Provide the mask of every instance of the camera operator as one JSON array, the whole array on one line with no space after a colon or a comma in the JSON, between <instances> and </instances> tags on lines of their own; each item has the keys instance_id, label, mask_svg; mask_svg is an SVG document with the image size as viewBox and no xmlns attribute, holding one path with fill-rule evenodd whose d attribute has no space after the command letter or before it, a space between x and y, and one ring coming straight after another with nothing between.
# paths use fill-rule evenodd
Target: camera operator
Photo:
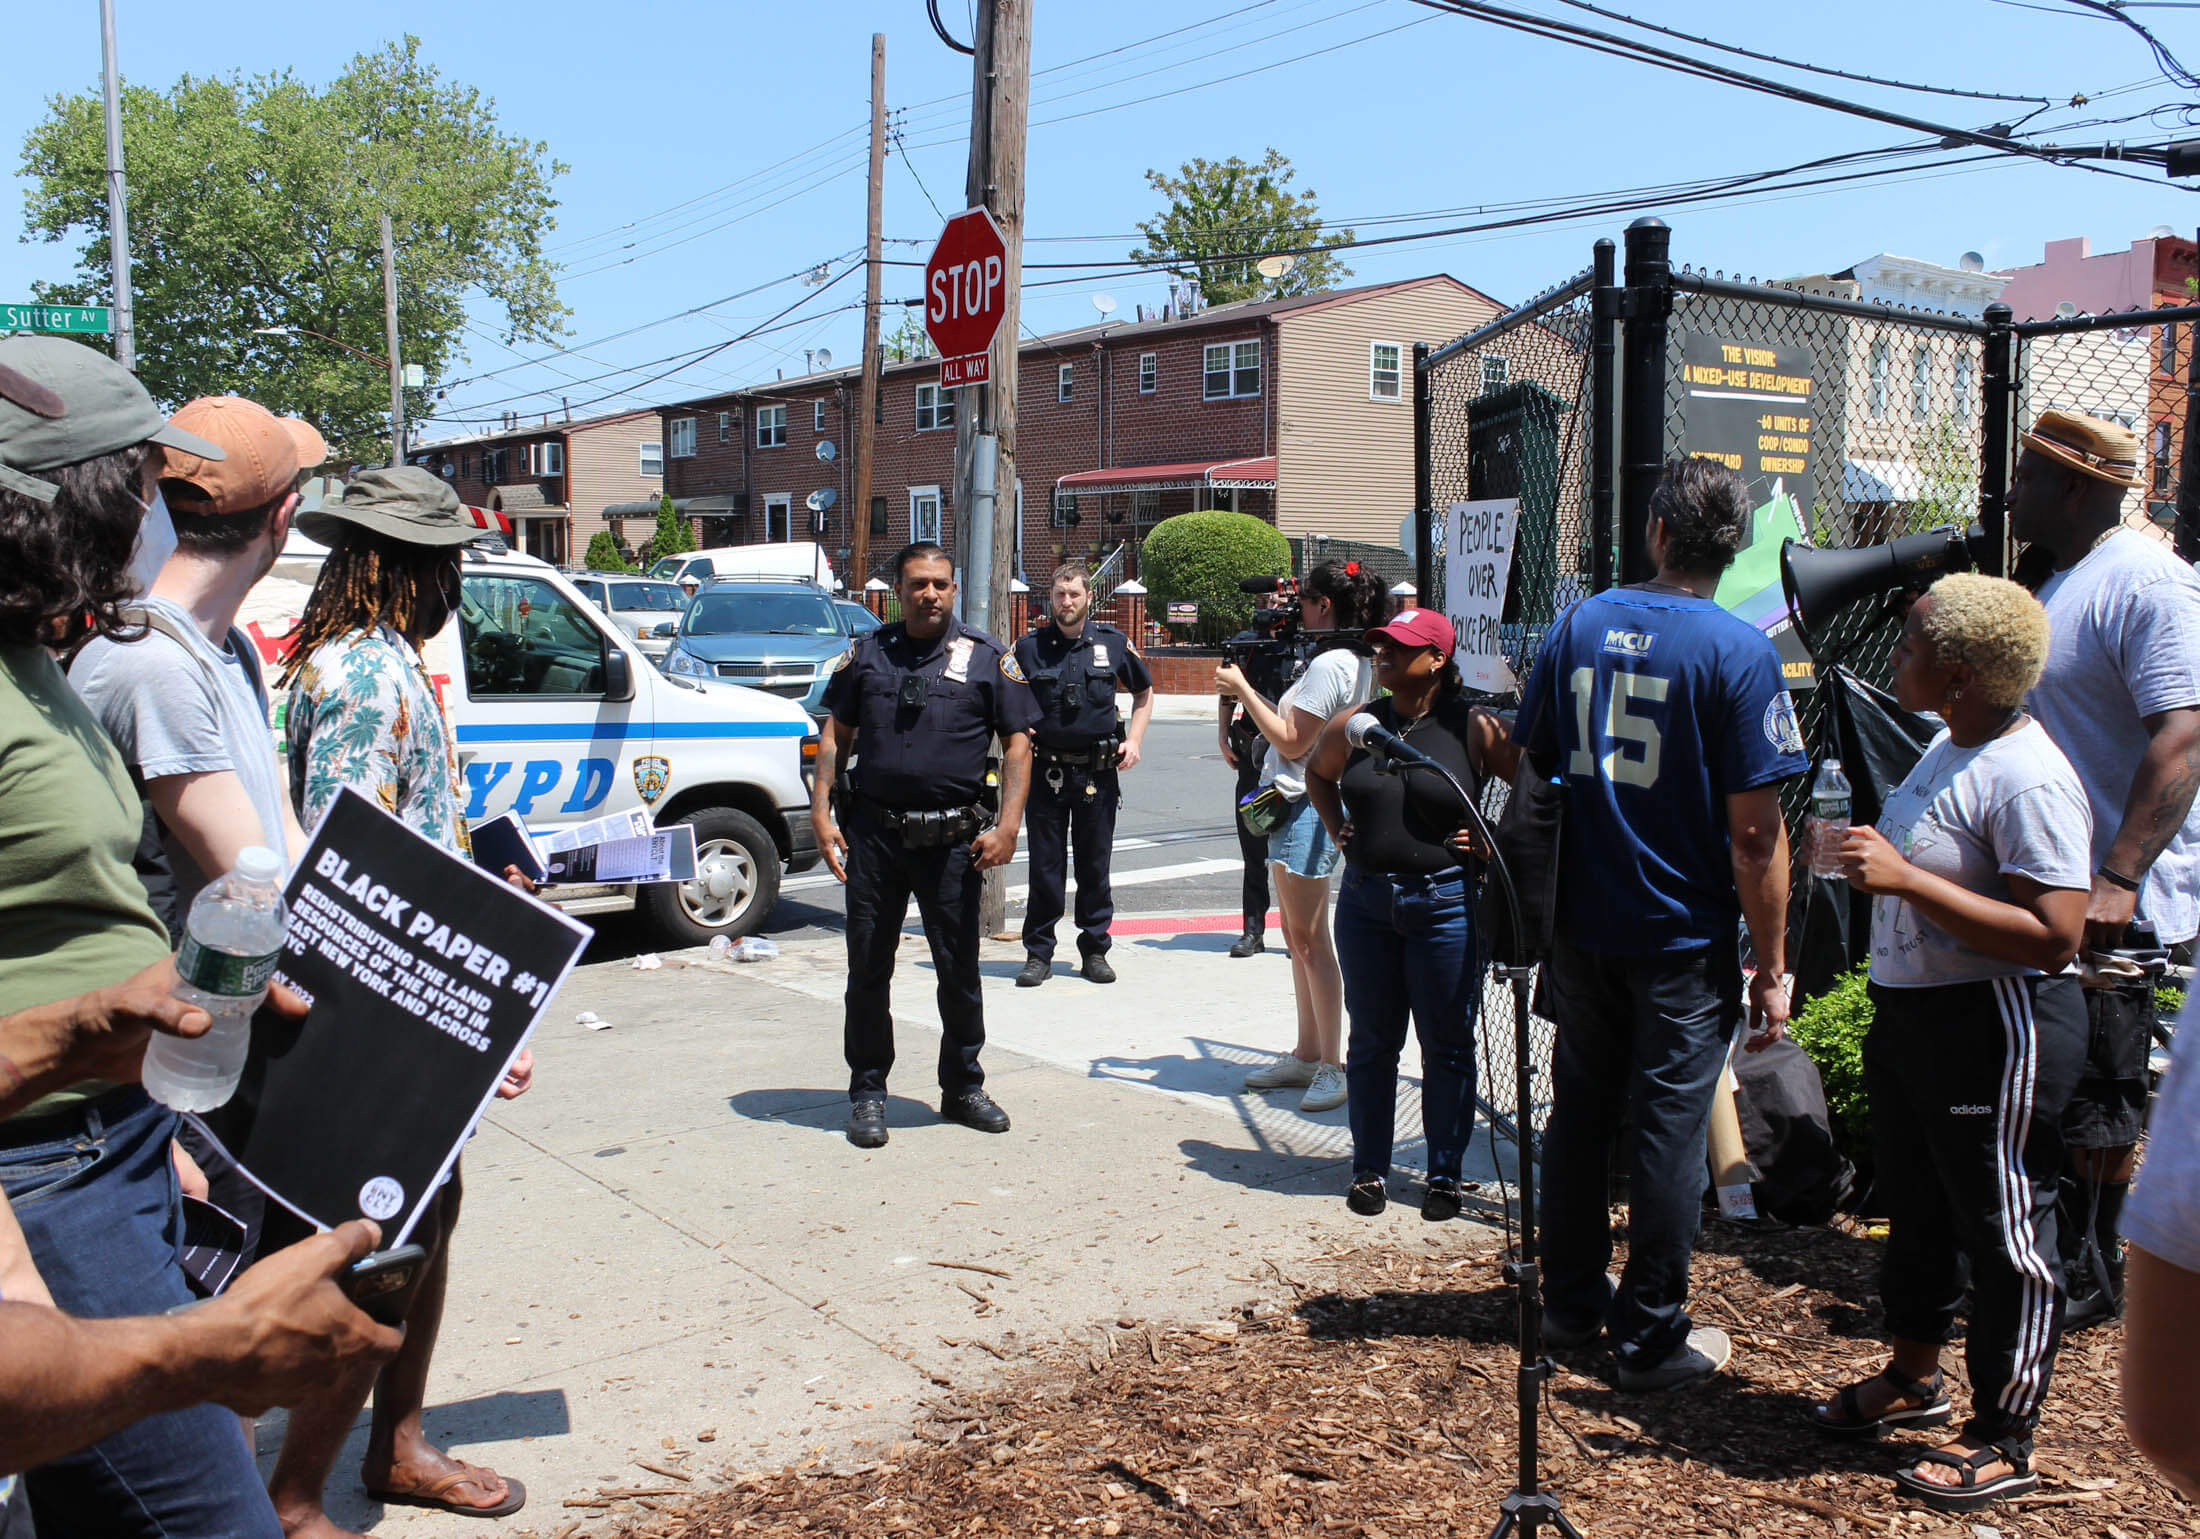
<instances>
[{"instance_id":1,"label":"camera operator","mask_svg":"<svg viewBox=\"0 0 2200 1539\"><path fill-rule=\"evenodd\" d=\"M1622 1391L1672 1390L1720 1371L1732 1350L1724 1331L1692 1326L1686 1307L1690 1256L1700 1220L1711 1099L1743 1010L1736 923L1745 917L1756 960L1748 1007L1758 1049L1779 1038L1786 1020L1784 932L1789 857L1777 786L1808 766L1773 644L1754 626L1719 607L1711 596L1750 528L1750 498L1738 475L1706 460L1669 464L1652 495L1647 543L1657 576L1580 601L1554 623L1523 694L1514 734L1540 774L1563 778L1565 824L1554 948L1545 972L1557 1025L1543 1183L1547 1230L1548 1344L1586 1346L1608 1325ZM1605 1270L1612 1249L1608 1200L1612 1146L1624 1112L1633 1118L1629 1259L1615 1296Z\"/></svg>"},{"instance_id":2,"label":"camera operator","mask_svg":"<svg viewBox=\"0 0 2200 1539\"><path fill-rule=\"evenodd\" d=\"M2089 963L2132 944L2126 933L2134 920L2153 927L2152 942L2186 961L2200 923L2200 815L2193 803L2200 776L2200 578L2163 543L2122 525L2123 498L2140 483L2138 438L2121 425L2068 410L2050 409L2025 433L2010 492L2010 532L2030 545L2020 569L2045 607L2051 633L2044 670L2026 703L2085 785L2093 820L2093 867L2084 948ZM2120 1307L2122 1261L2116 1234L2146 1111L2148 1034L2153 1017L2151 980L2117 981L2096 971L2084 993L2091 1025L2088 1060L2063 1128L2077 1178L2065 1193L2062 1242L2071 1297L2067 1325L2115 1314Z\"/></svg>"},{"instance_id":3,"label":"camera operator","mask_svg":"<svg viewBox=\"0 0 2200 1539\"><path fill-rule=\"evenodd\" d=\"M1235 772L1231 819L1238 838L1244 870L1242 890L1243 932L1227 954L1240 959L1264 952L1270 893L1266 836L1253 833L1234 811L1240 801L1258 787L1268 745L1238 700L1227 692L1218 696L1218 745L1223 759ZM1283 643L1273 637L1274 625L1263 628L1257 615L1254 624L1230 639L1227 650L1238 659L1253 692L1271 700L1281 695L1291 681L1292 661Z\"/></svg>"},{"instance_id":4,"label":"camera operator","mask_svg":"<svg viewBox=\"0 0 2200 1539\"><path fill-rule=\"evenodd\" d=\"M1280 818L1268 836L1268 860L1277 867L1276 886L1285 939L1290 952L1299 1038L1293 1050L1247 1075L1245 1085L1252 1090L1304 1087L1301 1112L1329 1111L1346 1102L1347 1089L1341 1061L1342 981L1327 923L1329 880L1339 851L1307 799L1306 766L1330 717L1370 695L1372 674L1357 630L1384 621L1390 598L1381 580L1355 562L1328 562L1308 573L1299 591L1300 626L1309 633L1352 631L1351 637L1315 638L1320 651L1274 705L1253 689L1244 671L1232 663L1216 669L1217 688L1238 699L1270 748L1258 782L1280 805Z\"/></svg>"}]
</instances>

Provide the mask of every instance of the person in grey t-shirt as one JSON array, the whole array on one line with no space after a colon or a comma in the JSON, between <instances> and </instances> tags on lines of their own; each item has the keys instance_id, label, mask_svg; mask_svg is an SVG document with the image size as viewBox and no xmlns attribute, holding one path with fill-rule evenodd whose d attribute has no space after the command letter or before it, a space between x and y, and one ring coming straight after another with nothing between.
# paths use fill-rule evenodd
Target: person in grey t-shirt
<instances>
[{"instance_id":1,"label":"person in grey t-shirt","mask_svg":"<svg viewBox=\"0 0 2200 1539\"><path fill-rule=\"evenodd\" d=\"M2024 436L2010 498L2011 532L2030 545L2019 571L2046 606L2051 635L2045 670L2026 705L2077 770L2093 809L2093 870L2086 920L2085 952L2097 955L2123 946L2134 918L2152 924L2157 942L2188 955L2200 922L2200 635L2200 578L2163 543L2122 523L2124 499L2140 483L2138 438L2126 427L2072 411L2050 408ZM2120 1309L2121 1255L2116 1236L2144 1117L2151 987L2141 978L2125 986L2087 987L2090 1055L2062 1129L2073 1167L2064 1202L2064 1261L2073 1274L2066 1328L2115 1314Z\"/></svg>"},{"instance_id":2,"label":"person in grey t-shirt","mask_svg":"<svg viewBox=\"0 0 2200 1539\"><path fill-rule=\"evenodd\" d=\"M2122 1380L2125 1426L2133 1442L2188 1499L2200 1501L2200 1336L2190 1324L2200 1309L2200 994L2193 995L2177 1023L2178 1049L2160 1090L2152 1134L2123 1228L2132 1245L2128 1309L2124 1327Z\"/></svg>"}]
</instances>

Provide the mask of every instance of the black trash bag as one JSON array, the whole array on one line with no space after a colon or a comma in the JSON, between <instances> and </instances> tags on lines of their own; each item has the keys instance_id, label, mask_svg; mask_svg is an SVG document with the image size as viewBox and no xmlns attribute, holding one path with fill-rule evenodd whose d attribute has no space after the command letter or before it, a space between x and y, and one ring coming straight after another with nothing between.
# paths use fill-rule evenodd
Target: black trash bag
<instances>
[{"instance_id":1,"label":"black trash bag","mask_svg":"<svg viewBox=\"0 0 2200 1539\"><path fill-rule=\"evenodd\" d=\"M1758 1053L1736 1053L1737 1104L1746 1151L1753 1170L1752 1188L1759 1214L1796 1227L1823 1225L1847 1202L1854 1184L1854 1169L1834 1144L1822 1081L1816 1066L1796 1043L1784 1038Z\"/></svg>"}]
</instances>

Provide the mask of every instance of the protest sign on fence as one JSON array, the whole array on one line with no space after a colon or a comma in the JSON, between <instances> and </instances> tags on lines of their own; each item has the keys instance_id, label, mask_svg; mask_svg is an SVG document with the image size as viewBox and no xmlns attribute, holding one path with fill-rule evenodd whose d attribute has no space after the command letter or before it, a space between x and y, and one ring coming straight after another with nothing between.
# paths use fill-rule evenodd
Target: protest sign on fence
<instances>
[{"instance_id":1,"label":"protest sign on fence","mask_svg":"<svg viewBox=\"0 0 2200 1539\"><path fill-rule=\"evenodd\" d=\"M258 1015L243 1083L230 1104L200 1119L209 1134L258 1186L301 1217L327 1228L364 1215L383 1225L384 1247L403 1244L545 1009L593 934L589 928L408 829L374 802L346 789L324 815L286 890L291 917L278 978L310 1002L310 1012L300 1024Z\"/></svg>"},{"instance_id":2,"label":"protest sign on fence","mask_svg":"<svg viewBox=\"0 0 2200 1539\"><path fill-rule=\"evenodd\" d=\"M1457 631L1457 662L1465 685L1471 689L1503 694L1518 687L1501 649L1500 625L1519 522L1518 498L1450 503L1440 534L1445 576L1445 612Z\"/></svg>"}]
</instances>

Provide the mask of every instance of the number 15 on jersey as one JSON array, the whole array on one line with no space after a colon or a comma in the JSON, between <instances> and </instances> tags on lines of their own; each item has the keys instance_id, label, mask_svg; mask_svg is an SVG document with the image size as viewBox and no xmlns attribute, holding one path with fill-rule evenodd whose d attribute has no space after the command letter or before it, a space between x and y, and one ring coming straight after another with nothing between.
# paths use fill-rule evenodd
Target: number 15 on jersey
<instances>
[{"instance_id":1,"label":"number 15 on jersey","mask_svg":"<svg viewBox=\"0 0 2200 1539\"><path fill-rule=\"evenodd\" d=\"M1593 779L1600 771L1611 784L1651 788L1660 775L1661 731L1658 721L1635 710L1636 704L1660 704L1668 697L1669 680L1655 675L1621 671L1612 673L1602 721L1595 722L1596 668L1584 666L1573 670L1570 679L1577 743L1568 761L1566 774Z\"/></svg>"}]
</instances>

